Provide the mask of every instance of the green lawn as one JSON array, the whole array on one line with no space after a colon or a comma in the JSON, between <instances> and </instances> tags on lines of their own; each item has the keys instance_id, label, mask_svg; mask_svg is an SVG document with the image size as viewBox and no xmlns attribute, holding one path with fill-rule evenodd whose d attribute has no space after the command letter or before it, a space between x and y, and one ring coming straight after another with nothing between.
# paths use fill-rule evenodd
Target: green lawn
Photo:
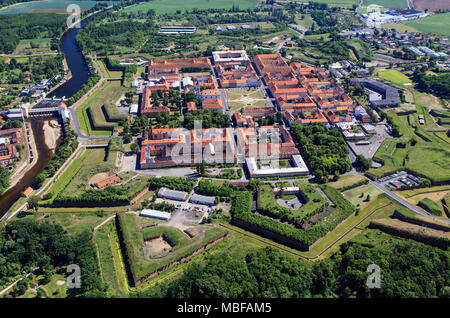
<instances>
[{"instance_id":1,"label":"green lawn","mask_svg":"<svg viewBox=\"0 0 450 318\"><path fill-rule=\"evenodd\" d=\"M383 192L375 187L376 186L370 185L364 185L350 190L348 190L343 193L346 198L354 205L358 207L363 206L368 202L375 199L376 197L382 193ZM369 198L368 200L368 196L370 196Z\"/></svg>"},{"instance_id":2,"label":"green lawn","mask_svg":"<svg viewBox=\"0 0 450 318\"><path fill-rule=\"evenodd\" d=\"M392 70L378 72L377 75L386 80L394 83L399 84L412 83L412 82L407 76L400 72L394 69L390 69Z\"/></svg>"},{"instance_id":3,"label":"green lawn","mask_svg":"<svg viewBox=\"0 0 450 318\"><path fill-rule=\"evenodd\" d=\"M182 12L189 10L190 11L195 8L200 9L219 9L221 8L230 9L234 6L237 6L241 9L252 9L256 7L258 0L192 0L188 1L180 0L156 0L154 1L141 3L124 9L125 12L136 12L141 11L145 13L152 8L158 14L174 13L179 10ZM342 0L345 1L352 1L350 0Z\"/></svg>"},{"instance_id":4,"label":"green lawn","mask_svg":"<svg viewBox=\"0 0 450 318\"><path fill-rule=\"evenodd\" d=\"M405 25L410 26L419 31L424 33L440 35L446 36L450 36L450 13L445 13L443 14L437 14L433 16L428 17L404 22Z\"/></svg>"}]
</instances>

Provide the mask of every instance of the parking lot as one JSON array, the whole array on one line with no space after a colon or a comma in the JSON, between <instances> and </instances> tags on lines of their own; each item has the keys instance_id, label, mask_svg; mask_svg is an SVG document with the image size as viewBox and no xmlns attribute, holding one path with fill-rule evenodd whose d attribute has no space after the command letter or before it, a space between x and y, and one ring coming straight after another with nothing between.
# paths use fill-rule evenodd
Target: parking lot
<instances>
[{"instance_id":1,"label":"parking lot","mask_svg":"<svg viewBox=\"0 0 450 318\"><path fill-rule=\"evenodd\" d=\"M404 186L413 186L417 185L421 183L421 180L405 171L401 171L394 174L381 178L378 179L378 183L379 182L394 189L398 189Z\"/></svg>"},{"instance_id":2,"label":"parking lot","mask_svg":"<svg viewBox=\"0 0 450 318\"><path fill-rule=\"evenodd\" d=\"M348 141L348 145L352 148L357 155L362 155L368 159L372 158L382 143L385 139L391 137L388 132L386 125L382 124L383 125L374 125L376 133L369 141L369 142L364 144L362 143Z\"/></svg>"}]
</instances>

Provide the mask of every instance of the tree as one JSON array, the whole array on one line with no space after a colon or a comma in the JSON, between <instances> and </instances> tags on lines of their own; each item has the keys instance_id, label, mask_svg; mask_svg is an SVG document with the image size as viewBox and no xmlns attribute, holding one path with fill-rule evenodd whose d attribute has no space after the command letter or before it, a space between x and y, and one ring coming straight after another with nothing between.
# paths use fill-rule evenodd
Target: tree
<instances>
[{"instance_id":1,"label":"tree","mask_svg":"<svg viewBox=\"0 0 450 318\"><path fill-rule=\"evenodd\" d=\"M355 164L356 164L360 171L364 172L371 168L372 160L370 159L365 158L363 155L358 155L356 158Z\"/></svg>"},{"instance_id":2,"label":"tree","mask_svg":"<svg viewBox=\"0 0 450 318\"><path fill-rule=\"evenodd\" d=\"M123 137L123 142L126 144L130 143L132 140L132 135L130 134L125 134Z\"/></svg>"},{"instance_id":3,"label":"tree","mask_svg":"<svg viewBox=\"0 0 450 318\"><path fill-rule=\"evenodd\" d=\"M40 197L36 195L31 197L28 200L28 205L30 209L34 209L36 212L38 211L40 198Z\"/></svg>"}]
</instances>

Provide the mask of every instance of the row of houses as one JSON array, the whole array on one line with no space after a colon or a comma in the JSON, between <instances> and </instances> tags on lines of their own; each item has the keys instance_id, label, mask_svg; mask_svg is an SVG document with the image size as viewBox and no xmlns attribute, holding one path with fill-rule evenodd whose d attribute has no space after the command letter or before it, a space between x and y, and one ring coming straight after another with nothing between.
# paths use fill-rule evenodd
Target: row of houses
<instances>
[{"instance_id":1,"label":"row of houses","mask_svg":"<svg viewBox=\"0 0 450 318\"><path fill-rule=\"evenodd\" d=\"M0 130L0 166L8 166L13 164L15 160L19 159L20 153L18 147L22 147L24 145L23 143L21 129L17 128L13 128L15 129L10 129Z\"/></svg>"},{"instance_id":2,"label":"row of houses","mask_svg":"<svg viewBox=\"0 0 450 318\"><path fill-rule=\"evenodd\" d=\"M186 165L190 166L199 162L205 162L210 164L219 163L231 163L246 162L247 157L256 160L285 159L290 160L295 156L299 156L300 152L296 147L290 132L283 126L262 126L255 128L248 128L204 129L200 131L177 128L152 129L144 131L141 144L141 152L139 160L141 169L160 168Z\"/></svg>"},{"instance_id":3,"label":"row of houses","mask_svg":"<svg viewBox=\"0 0 450 318\"><path fill-rule=\"evenodd\" d=\"M279 54L263 54L255 56L254 61L256 68L263 78L277 104L279 111L283 112L285 122L290 126L293 122L302 124L323 123L353 120L351 115L354 111L356 104L330 76L325 69L315 67L305 63L292 63L288 65ZM335 115L338 113L347 113L347 116Z\"/></svg>"}]
</instances>

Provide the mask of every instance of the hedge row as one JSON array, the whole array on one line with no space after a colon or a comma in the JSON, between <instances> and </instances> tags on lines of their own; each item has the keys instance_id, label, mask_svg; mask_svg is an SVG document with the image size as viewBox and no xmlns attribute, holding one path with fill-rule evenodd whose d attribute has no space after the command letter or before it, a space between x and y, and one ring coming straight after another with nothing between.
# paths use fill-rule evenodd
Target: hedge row
<instances>
[{"instance_id":1,"label":"hedge row","mask_svg":"<svg viewBox=\"0 0 450 318\"><path fill-rule=\"evenodd\" d=\"M366 184L369 183L369 180L365 179L363 180L362 180L353 184L349 185L339 188L337 189L341 192L342 192L358 187Z\"/></svg>"},{"instance_id":2,"label":"hedge row","mask_svg":"<svg viewBox=\"0 0 450 318\"><path fill-rule=\"evenodd\" d=\"M342 196L339 191L328 186L322 186L322 189L336 207L332 212L310 227L306 229L300 229L287 225L266 217L255 214L251 212L251 196L250 192L235 192L233 195L232 217L262 229L268 231L296 242L301 246L309 246L333 229L354 212L354 206Z\"/></svg>"},{"instance_id":3,"label":"hedge row","mask_svg":"<svg viewBox=\"0 0 450 318\"><path fill-rule=\"evenodd\" d=\"M304 197L308 202L300 207L298 210L294 210L278 205L275 200L275 196L272 188L268 185L262 185L257 192L257 209L264 214L279 219L283 222L289 222L299 227L303 225L308 220L313 216L324 211L328 204L319 194L313 195L317 193L313 186L307 185L301 189ZM314 200L318 200L317 196L320 196L320 202L314 209Z\"/></svg>"},{"instance_id":4,"label":"hedge row","mask_svg":"<svg viewBox=\"0 0 450 318\"><path fill-rule=\"evenodd\" d=\"M149 179L148 184L150 190L156 190L162 187L166 187L173 190L183 191L187 192L191 192L196 182L197 181L185 178L169 177L153 177Z\"/></svg>"}]
</instances>

